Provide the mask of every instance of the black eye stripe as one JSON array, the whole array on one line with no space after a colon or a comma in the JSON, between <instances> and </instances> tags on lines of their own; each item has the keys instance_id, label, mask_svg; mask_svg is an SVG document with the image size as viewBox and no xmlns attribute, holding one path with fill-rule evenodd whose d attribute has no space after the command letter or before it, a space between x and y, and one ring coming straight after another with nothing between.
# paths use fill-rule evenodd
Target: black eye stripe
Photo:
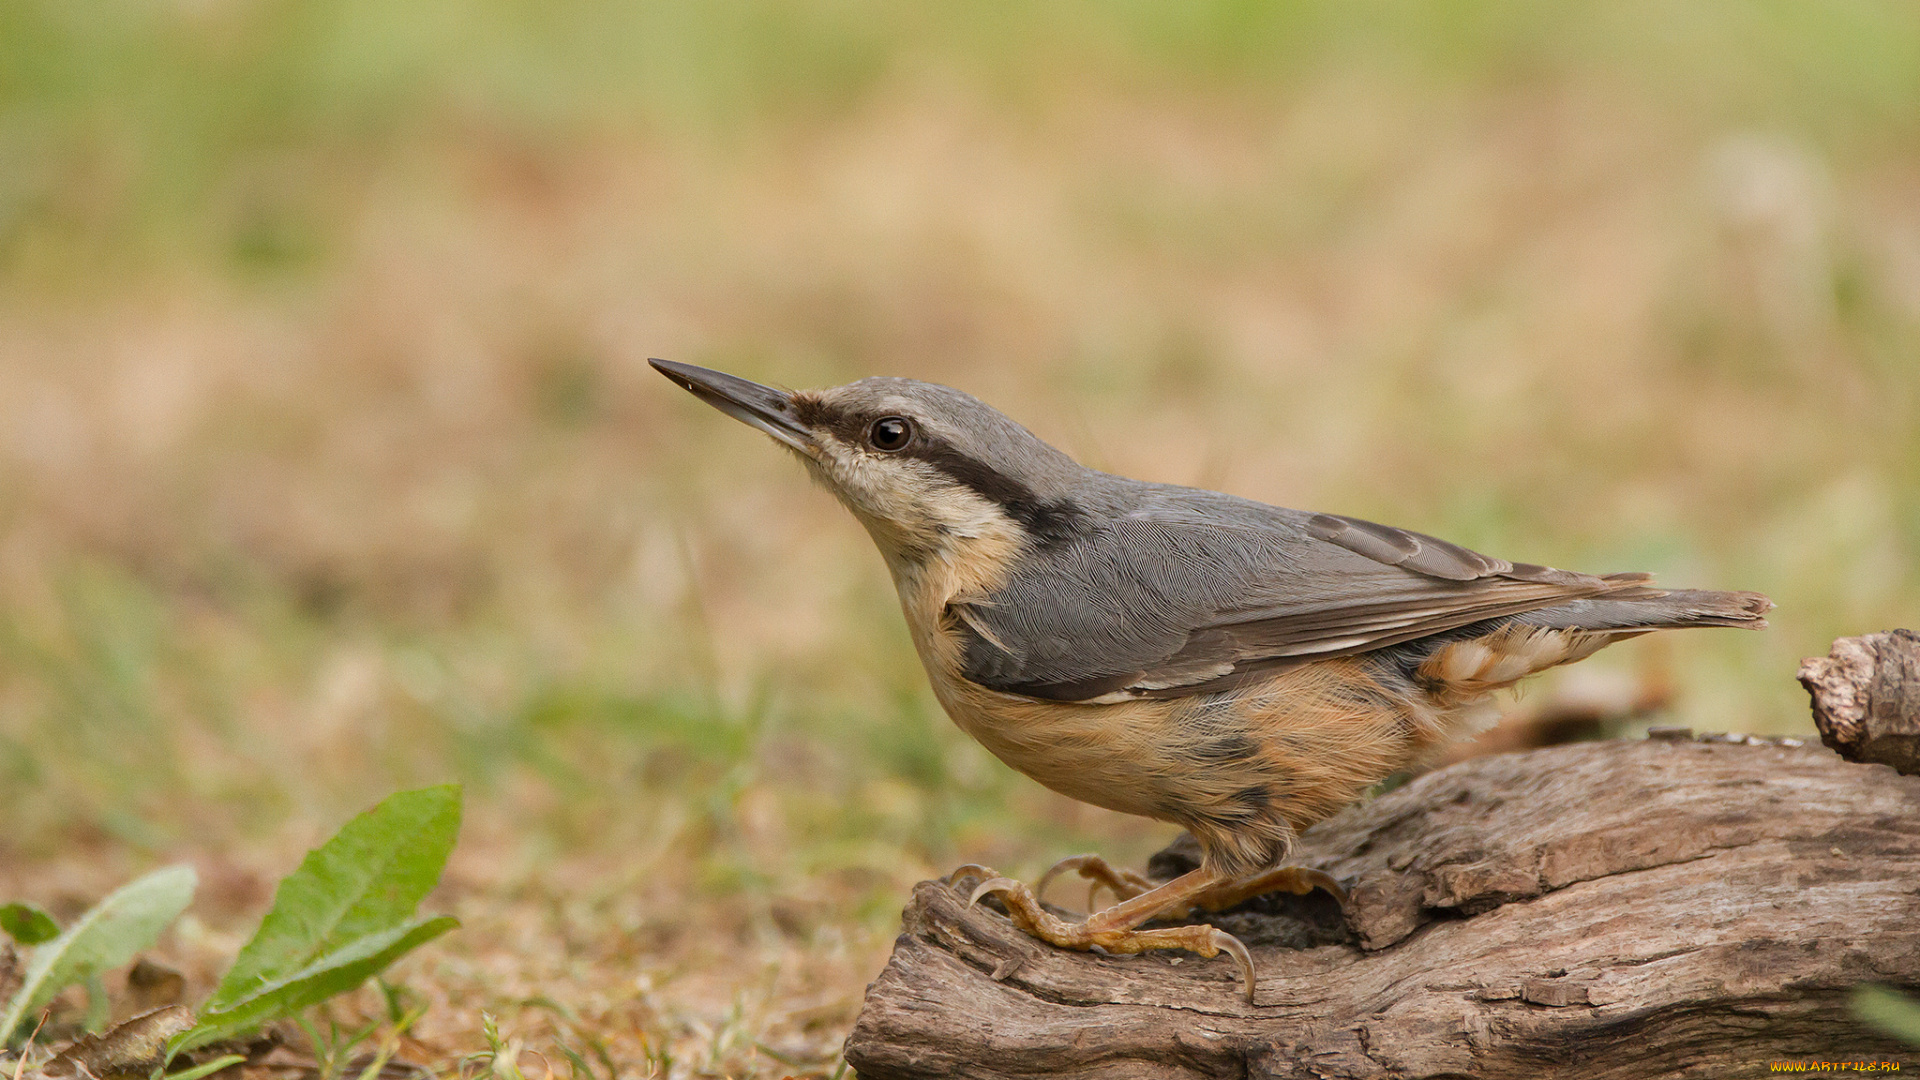
<instances>
[{"instance_id":1,"label":"black eye stripe","mask_svg":"<svg viewBox=\"0 0 1920 1080\"><path fill-rule=\"evenodd\" d=\"M1025 484L958 450L938 437L924 433L913 440L905 455L929 464L950 479L999 506L1010 516L1019 521L1044 545L1072 537L1086 515L1066 500L1044 500Z\"/></svg>"}]
</instances>

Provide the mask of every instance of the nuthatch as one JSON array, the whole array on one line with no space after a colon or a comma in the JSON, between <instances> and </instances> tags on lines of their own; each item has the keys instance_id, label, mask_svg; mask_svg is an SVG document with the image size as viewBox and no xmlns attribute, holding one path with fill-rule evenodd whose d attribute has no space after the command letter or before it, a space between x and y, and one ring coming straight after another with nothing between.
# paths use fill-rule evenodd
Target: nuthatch
<instances>
[{"instance_id":1,"label":"nuthatch","mask_svg":"<svg viewBox=\"0 0 1920 1080\"><path fill-rule=\"evenodd\" d=\"M1272 890L1345 892L1322 871L1284 865L1298 832L1355 801L1372 785L1476 729L1490 692L1650 630L1702 626L1762 627L1771 602L1759 593L1659 590L1641 572L1596 576L1492 558L1430 536L1343 516L1296 511L1206 490L1131 480L1085 468L980 400L945 386L898 378L869 378L828 390L787 392L695 366L656 360L652 366L699 398L788 446L868 529L891 571L913 641L939 701L956 723L1004 762L1055 791L1092 804L1185 826L1203 851L1200 867L1161 885L1081 855L1049 871L1073 870L1113 890L1120 902L1071 924L1042 907L1028 887L974 866L974 900L997 893L1023 929L1058 946L1126 953L1169 947L1236 957L1252 999L1253 963L1242 943L1208 924L1137 929L1157 916L1220 908Z\"/></svg>"}]
</instances>

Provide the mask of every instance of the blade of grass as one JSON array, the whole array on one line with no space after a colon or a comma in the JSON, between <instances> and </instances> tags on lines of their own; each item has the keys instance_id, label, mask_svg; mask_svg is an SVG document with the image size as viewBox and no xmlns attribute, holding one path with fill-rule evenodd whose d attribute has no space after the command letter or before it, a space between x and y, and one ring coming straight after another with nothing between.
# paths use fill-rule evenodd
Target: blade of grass
<instances>
[{"instance_id":1,"label":"blade of grass","mask_svg":"<svg viewBox=\"0 0 1920 1080\"><path fill-rule=\"evenodd\" d=\"M227 1054L196 1066L177 1072L165 1074L164 1080L197 1080L247 1060L243 1055Z\"/></svg>"},{"instance_id":2,"label":"blade of grass","mask_svg":"<svg viewBox=\"0 0 1920 1080\"><path fill-rule=\"evenodd\" d=\"M1854 1014L1872 1027L1915 1046L1920 1046L1920 1002L1889 988L1878 986L1864 986L1855 990L1852 1001Z\"/></svg>"},{"instance_id":3,"label":"blade of grass","mask_svg":"<svg viewBox=\"0 0 1920 1080\"><path fill-rule=\"evenodd\" d=\"M13 1080L22 1080L26 1061L31 1051L34 1042L48 1017L43 1013L28 1037L17 1058Z\"/></svg>"}]
</instances>

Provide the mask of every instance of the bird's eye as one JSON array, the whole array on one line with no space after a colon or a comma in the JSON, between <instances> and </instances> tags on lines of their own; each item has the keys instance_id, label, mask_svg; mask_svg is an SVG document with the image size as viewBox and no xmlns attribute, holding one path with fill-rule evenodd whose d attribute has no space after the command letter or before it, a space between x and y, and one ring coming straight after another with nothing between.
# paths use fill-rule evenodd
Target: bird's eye
<instances>
[{"instance_id":1,"label":"bird's eye","mask_svg":"<svg viewBox=\"0 0 1920 1080\"><path fill-rule=\"evenodd\" d=\"M890 416L875 420L868 431L868 441L876 449L887 452L895 452L904 448L912 439L914 430L910 421L903 417Z\"/></svg>"}]
</instances>

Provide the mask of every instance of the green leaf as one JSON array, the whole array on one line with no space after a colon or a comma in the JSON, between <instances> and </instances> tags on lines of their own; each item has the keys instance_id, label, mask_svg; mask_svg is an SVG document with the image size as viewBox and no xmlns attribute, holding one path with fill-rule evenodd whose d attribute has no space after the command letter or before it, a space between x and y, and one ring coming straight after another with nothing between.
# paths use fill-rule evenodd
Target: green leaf
<instances>
[{"instance_id":1,"label":"green leaf","mask_svg":"<svg viewBox=\"0 0 1920 1080\"><path fill-rule=\"evenodd\" d=\"M353 989L409 951L459 925L453 917L443 916L412 921L355 939L297 971L257 987L251 993L216 1008L211 1005L202 1010L198 1025L178 1038L170 1049L174 1053L241 1034Z\"/></svg>"},{"instance_id":2,"label":"green leaf","mask_svg":"<svg viewBox=\"0 0 1920 1080\"><path fill-rule=\"evenodd\" d=\"M177 865L161 869L117 889L58 936L36 947L22 984L0 1018L0 1044L5 1044L26 1016L46 1005L61 989L124 963L156 940L163 929L184 910L192 898L197 878L191 866Z\"/></svg>"},{"instance_id":3,"label":"green leaf","mask_svg":"<svg viewBox=\"0 0 1920 1080\"><path fill-rule=\"evenodd\" d=\"M334 837L312 852L278 887L273 906L208 1001L203 1012L222 1012L257 997L262 987L274 985L361 938L391 929L411 919L420 901L436 885L459 829L462 796L457 785L445 785L395 794L348 823Z\"/></svg>"},{"instance_id":4,"label":"green leaf","mask_svg":"<svg viewBox=\"0 0 1920 1080\"><path fill-rule=\"evenodd\" d=\"M1879 986L1863 986L1855 990L1852 1002L1854 1013L1865 1023L1887 1034L1920 1047L1920 1002L1888 988Z\"/></svg>"},{"instance_id":5,"label":"green leaf","mask_svg":"<svg viewBox=\"0 0 1920 1080\"><path fill-rule=\"evenodd\" d=\"M12 939L22 945L34 946L59 936L59 927L44 911L26 904L15 902L0 907L0 930L4 930Z\"/></svg>"}]
</instances>

